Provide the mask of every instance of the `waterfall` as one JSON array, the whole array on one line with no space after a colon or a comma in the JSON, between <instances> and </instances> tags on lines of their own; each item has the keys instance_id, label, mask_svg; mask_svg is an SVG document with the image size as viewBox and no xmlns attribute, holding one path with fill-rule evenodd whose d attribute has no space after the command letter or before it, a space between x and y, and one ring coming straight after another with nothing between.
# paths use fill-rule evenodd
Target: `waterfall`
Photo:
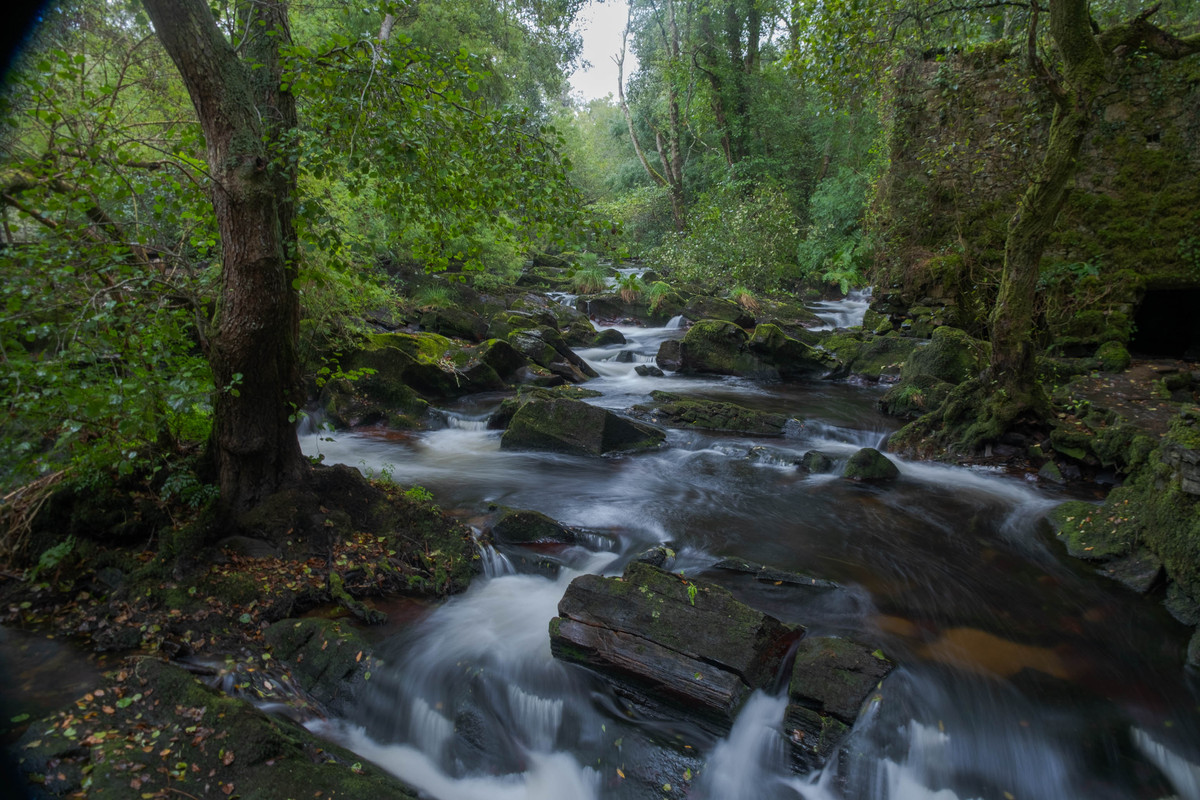
<instances>
[{"instance_id":1,"label":"waterfall","mask_svg":"<svg viewBox=\"0 0 1200 800\"><path fill-rule=\"evenodd\" d=\"M669 320L664 327L668 330L677 330L683 327L685 319L682 315L676 315Z\"/></svg>"}]
</instances>

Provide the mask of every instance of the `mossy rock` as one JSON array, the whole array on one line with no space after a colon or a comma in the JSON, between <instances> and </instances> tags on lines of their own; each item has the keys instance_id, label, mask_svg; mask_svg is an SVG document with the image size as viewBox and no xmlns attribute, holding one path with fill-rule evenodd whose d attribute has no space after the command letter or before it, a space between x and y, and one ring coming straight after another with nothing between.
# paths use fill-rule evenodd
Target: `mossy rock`
<instances>
[{"instance_id":1,"label":"mossy rock","mask_svg":"<svg viewBox=\"0 0 1200 800\"><path fill-rule=\"evenodd\" d=\"M728 300L714 297L696 296L690 300L681 312L684 317L694 322L698 322L702 320L718 320L731 323L743 328L750 328L756 323L749 311L741 306Z\"/></svg>"},{"instance_id":2,"label":"mossy rock","mask_svg":"<svg viewBox=\"0 0 1200 800\"><path fill-rule=\"evenodd\" d=\"M578 538L575 532L543 513L533 510L502 507L492 524L491 533L496 540L510 544L552 543L575 544Z\"/></svg>"},{"instance_id":3,"label":"mossy rock","mask_svg":"<svg viewBox=\"0 0 1200 800\"><path fill-rule=\"evenodd\" d=\"M522 386L514 396L504 399L489 419L487 427L492 430L502 430L507 428L518 409L532 400L552 400L563 397L575 400L584 400L600 396L600 392L571 384L565 384L554 387Z\"/></svg>"},{"instance_id":4,"label":"mossy rock","mask_svg":"<svg viewBox=\"0 0 1200 800\"><path fill-rule=\"evenodd\" d=\"M485 339L489 324L477 315L464 309L453 307L429 309L420 316L420 324L423 330L451 338L477 342Z\"/></svg>"},{"instance_id":5,"label":"mossy rock","mask_svg":"<svg viewBox=\"0 0 1200 800\"><path fill-rule=\"evenodd\" d=\"M834 461L830 456L815 450L810 450L805 453L797 463L798 469L811 474L827 474L834 471Z\"/></svg>"},{"instance_id":6,"label":"mossy rock","mask_svg":"<svg viewBox=\"0 0 1200 800\"><path fill-rule=\"evenodd\" d=\"M821 344L825 349L831 351L840 363L838 369L829 377L840 378L855 376L872 381L897 379L907 361L917 349L925 346L922 341L911 337L893 335L883 336L865 336L861 334L838 333L829 337Z\"/></svg>"},{"instance_id":7,"label":"mossy rock","mask_svg":"<svg viewBox=\"0 0 1200 800\"><path fill-rule=\"evenodd\" d=\"M1068 501L1057 506L1047 514L1047 519L1056 537L1065 544L1069 555L1090 561L1105 562L1128 554L1132 551L1131 530L1115 524L1105 515L1103 507L1082 501Z\"/></svg>"},{"instance_id":8,"label":"mossy rock","mask_svg":"<svg viewBox=\"0 0 1200 800\"><path fill-rule=\"evenodd\" d=\"M105 698L90 694L76 706L31 724L26 735L12 748L18 772L42 797L76 795L122 798L158 793L167 786L178 796L199 797L237 796L249 800L296 800L315 797L381 797L415 800L416 793L396 778L336 744L320 738L296 723L268 716L245 700L223 695L201 684L180 667L146 658L117 678L118 683L104 686ZM68 712L82 716L83 705L92 723L77 718L73 724L63 723ZM124 700L103 711L100 706L123 694ZM170 776L157 772L169 757Z\"/></svg>"},{"instance_id":9,"label":"mossy rock","mask_svg":"<svg viewBox=\"0 0 1200 800\"><path fill-rule=\"evenodd\" d=\"M623 345L627 343L626 337L618 330L614 328L607 328L596 332L593 328L593 335L590 341L590 347L604 347L616 345Z\"/></svg>"},{"instance_id":10,"label":"mossy rock","mask_svg":"<svg viewBox=\"0 0 1200 800\"><path fill-rule=\"evenodd\" d=\"M1122 372L1128 369L1132 362L1132 358L1124 345L1116 341L1109 341L1101 345L1096 352L1096 357L1100 363L1100 368L1106 372Z\"/></svg>"},{"instance_id":11,"label":"mossy rock","mask_svg":"<svg viewBox=\"0 0 1200 800\"><path fill-rule=\"evenodd\" d=\"M659 446L666 437L662 430L621 417L610 411L576 400L560 398L551 400L531 400L520 407L513 416L501 440L501 449L540 450L578 455L598 456L610 453L641 450Z\"/></svg>"},{"instance_id":12,"label":"mossy rock","mask_svg":"<svg viewBox=\"0 0 1200 800\"><path fill-rule=\"evenodd\" d=\"M978 374L986 365L990 356L990 344L972 338L964 331L943 325L933 331L928 345L914 349L906 361L901 376L903 381L920 374L929 375L953 385L957 385Z\"/></svg>"},{"instance_id":13,"label":"mossy rock","mask_svg":"<svg viewBox=\"0 0 1200 800\"><path fill-rule=\"evenodd\" d=\"M690 398L662 391L652 391L651 396L655 402L651 405L636 405L632 410L635 416L654 423L671 427L742 433L751 435L782 436L790 420L786 415L753 410L731 403Z\"/></svg>"},{"instance_id":14,"label":"mossy rock","mask_svg":"<svg viewBox=\"0 0 1200 800\"><path fill-rule=\"evenodd\" d=\"M778 326L771 324L757 325L748 342L748 349L763 362L773 367L779 376L786 379L827 373L836 366L836 362L825 353L799 340L786 335Z\"/></svg>"},{"instance_id":15,"label":"mossy rock","mask_svg":"<svg viewBox=\"0 0 1200 800\"><path fill-rule=\"evenodd\" d=\"M280 620L263 631L263 640L271 646L273 657L287 665L300 687L330 711L339 712L346 709L359 687L365 682L364 677L376 665L371 646L361 634L341 621L317 618Z\"/></svg>"},{"instance_id":16,"label":"mossy rock","mask_svg":"<svg viewBox=\"0 0 1200 800\"><path fill-rule=\"evenodd\" d=\"M885 413L904 418L918 417L942 405L950 396L955 386L930 375L918 374L893 386L879 400L879 406Z\"/></svg>"},{"instance_id":17,"label":"mossy rock","mask_svg":"<svg viewBox=\"0 0 1200 800\"><path fill-rule=\"evenodd\" d=\"M863 448L850 457L843 470L842 477L856 482L873 483L886 483L896 479L901 475L898 467L884 455L874 448Z\"/></svg>"},{"instance_id":18,"label":"mossy rock","mask_svg":"<svg viewBox=\"0 0 1200 800\"><path fill-rule=\"evenodd\" d=\"M749 349L749 337L743 329L732 322L710 319L705 319L694 324L679 343L679 362L678 371L685 373L704 373L743 376L776 376L776 371L757 358ZM665 369L671 368L664 364L660 364Z\"/></svg>"}]
</instances>

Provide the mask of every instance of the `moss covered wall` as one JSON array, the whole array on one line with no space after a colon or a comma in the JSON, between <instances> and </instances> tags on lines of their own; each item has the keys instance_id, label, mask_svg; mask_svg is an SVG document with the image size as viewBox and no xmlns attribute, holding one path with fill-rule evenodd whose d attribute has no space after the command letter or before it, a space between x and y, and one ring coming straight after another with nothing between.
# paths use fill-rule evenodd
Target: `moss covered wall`
<instances>
[{"instance_id":1,"label":"moss covered wall","mask_svg":"<svg viewBox=\"0 0 1200 800\"><path fill-rule=\"evenodd\" d=\"M1041 155L1052 108L1048 95L1028 74L1015 47L1003 41L970 51L933 55L903 64L894 71L888 130L891 164L879 188L875 222L886 238L876 266L877 308L899 320L914 306L937 308L946 320L981 335L998 286L1007 223ZM1041 313L1048 343L1067 350L1128 338L1135 308L1146 289L1200 287L1200 58L1167 64L1151 57L1136 58L1114 79L1117 86L1083 149L1077 183L1042 265Z\"/></svg>"}]
</instances>

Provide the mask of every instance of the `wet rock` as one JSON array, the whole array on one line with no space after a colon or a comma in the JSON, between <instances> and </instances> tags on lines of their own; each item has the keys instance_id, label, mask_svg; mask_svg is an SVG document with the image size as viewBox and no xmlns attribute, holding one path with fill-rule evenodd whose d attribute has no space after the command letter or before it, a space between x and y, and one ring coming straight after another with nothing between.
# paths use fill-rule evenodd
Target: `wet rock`
<instances>
[{"instance_id":1,"label":"wet rock","mask_svg":"<svg viewBox=\"0 0 1200 800\"><path fill-rule=\"evenodd\" d=\"M680 369L682 362L681 344L679 340L666 340L660 344L659 350L656 356L656 364L664 370L676 371Z\"/></svg>"},{"instance_id":2,"label":"wet rock","mask_svg":"<svg viewBox=\"0 0 1200 800\"><path fill-rule=\"evenodd\" d=\"M492 430L502 430L507 428L518 409L532 400L551 400L566 397L571 399L580 400L600 396L600 392L569 384L564 384L550 388L535 386L519 387L516 395L505 399L489 419L487 427Z\"/></svg>"},{"instance_id":3,"label":"wet rock","mask_svg":"<svg viewBox=\"0 0 1200 800\"><path fill-rule=\"evenodd\" d=\"M777 377L776 371L758 359L749 349L749 337L742 328L731 322L707 319L695 323L679 343L679 362L678 371L685 373L700 373L760 377ZM660 366L668 368L666 364L660 362Z\"/></svg>"},{"instance_id":4,"label":"wet rock","mask_svg":"<svg viewBox=\"0 0 1200 800\"><path fill-rule=\"evenodd\" d=\"M720 561L713 565L711 569L751 575L756 581L767 583L826 590L842 588L835 582L802 573L781 570L755 562L731 558Z\"/></svg>"},{"instance_id":5,"label":"wet rock","mask_svg":"<svg viewBox=\"0 0 1200 800\"><path fill-rule=\"evenodd\" d=\"M635 373L642 377L664 377L664 372L656 366L651 365L639 364L634 369Z\"/></svg>"},{"instance_id":6,"label":"wet rock","mask_svg":"<svg viewBox=\"0 0 1200 800\"><path fill-rule=\"evenodd\" d=\"M709 582L688 580L645 563L632 562L621 579L584 575L572 581L559 605L559 615L551 624L551 648L556 657L593 668L608 680L682 707L722 726L730 725L741 703L752 689L770 686L798 631L734 599L728 590Z\"/></svg>"},{"instance_id":7,"label":"wet rock","mask_svg":"<svg viewBox=\"0 0 1200 800\"><path fill-rule=\"evenodd\" d=\"M613 360L616 363L634 363L636 353L632 350L624 350L617 353Z\"/></svg>"},{"instance_id":8,"label":"wet rock","mask_svg":"<svg viewBox=\"0 0 1200 800\"><path fill-rule=\"evenodd\" d=\"M647 449L658 446L665 438L665 433L660 429L624 418L610 411L580 401L568 399L532 400L521 406L513 416L501 440L501 449L541 450L571 454L597 456L612 452Z\"/></svg>"},{"instance_id":9,"label":"wet rock","mask_svg":"<svg viewBox=\"0 0 1200 800\"><path fill-rule=\"evenodd\" d=\"M805 453L797 463L798 469L813 474L826 474L834 471L834 462L832 458L825 454L815 450L812 450Z\"/></svg>"},{"instance_id":10,"label":"wet rock","mask_svg":"<svg viewBox=\"0 0 1200 800\"><path fill-rule=\"evenodd\" d=\"M509 341L516 350L540 366L573 383L580 383L592 378L597 377L598 373L570 348L555 329L547 326L543 326L538 328L515 332L509 336Z\"/></svg>"},{"instance_id":11,"label":"wet rock","mask_svg":"<svg viewBox=\"0 0 1200 800\"><path fill-rule=\"evenodd\" d=\"M670 427L735 432L755 435L782 436L789 418L782 414L757 411L731 403L688 398L664 391L652 391L651 396L655 402L651 405L636 405L631 411L636 417Z\"/></svg>"},{"instance_id":12,"label":"wet rock","mask_svg":"<svg viewBox=\"0 0 1200 800\"><path fill-rule=\"evenodd\" d=\"M781 378L788 379L817 374L826 374L836 366L836 362L827 354L799 340L786 335L779 327L773 324L758 325L748 343L749 350L764 363L772 366Z\"/></svg>"},{"instance_id":13,"label":"wet rock","mask_svg":"<svg viewBox=\"0 0 1200 800\"><path fill-rule=\"evenodd\" d=\"M1071 556L1092 561L1106 562L1129 554L1133 548L1129 537L1134 532L1128 528L1123 529L1111 523L1105 515L1103 507L1082 501L1068 501L1057 506L1047 514L1047 519L1056 537L1065 544L1068 552Z\"/></svg>"},{"instance_id":14,"label":"wet rock","mask_svg":"<svg viewBox=\"0 0 1200 800\"><path fill-rule=\"evenodd\" d=\"M972 338L964 331L946 325L933 330L929 345L915 349L906 362L902 374L902 378L920 374L929 375L943 381L956 385L979 373L986 364L990 354L990 345Z\"/></svg>"},{"instance_id":15,"label":"wet rock","mask_svg":"<svg viewBox=\"0 0 1200 800\"><path fill-rule=\"evenodd\" d=\"M895 480L900 474L898 467L884 455L874 448L862 448L847 461L841 477L859 482L872 483L881 483Z\"/></svg>"},{"instance_id":16,"label":"wet rock","mask_svg":"<svg viewBox=\"0 0 1200 800\"><path fill-rule=\"evenodd\" d=\"M798 772L809 772L822 766L849 732L850 727L828 714L823 715L802 705L792 703L787 706L783 723L784 735L789 745L792 766Z\"/></svg>"},{"instance_id":17,"label":"wet rock","mask_svg":"<svg viewBox=\"0 0 1200 800\"><path fill-rule=\"evenodd\" d=\"M834 354L839 365L830 378L858 377L870 381L880 381L885 382L898 380L904 365L915 350L924 344L922 340L897 335L877 336L859 333L841 332L829 336L822 341L822 347Z\"/></svg>"},{"instance_id":18,"label":"wet rock","mask_svg":"<svg viewBox=\"0 0 1200 800\"><path fill-rule=\"evenodd\" d=\"M281 620L263 631L263 640L271 646L274 658L287 665L293 678L301 688L326 709L338 713L346 708L374 663L371 657L372 647L355 629L337 620L307 618Z\"/></svg>"},{"instance_id":19,"label":"wet rock","mask_svg":"<svg viewBox=\"0 0 1200 800\"><path fill-rule=\"evenodd\" d=\"M896 666L881 651L848 639L832 637L806 637L797 645L789 689L789 701L824 715L829 715L847 725L853 725L863 702L879 683Z\"/></svg>"},{"instance_id":20,"label":"wet rock","mask_svg":"<svg viewBox=\"0 0 1200 800\"><path fill-rule=\"evenodd\" d=\"M591 347L602 347L612 345L622 345L627 343L626 337L618 330L614 328L606 328L595 334L591 341Z\"/></svg>"},{"instance_id":21,"label":"wet rock","mask_svg":"<svg viewBox=\"0 0 1200 800\"><path fill-rule=\"evenodd\" d=\"M1038 475L1039 479L1062 485L1066 483L1066 479L1058 465L1053 461L1048 461L1038 470Z\"/></svg>"},{"instance_id":22,"label":"wet rock","mask_svg":"<svg viewBox=\"0 0 1200 800\"><path fill-rule=\"evenodd\" d=\"M1127 588L1140 594L1147 594L1158 588L1167 577L1162 560L1146 548L1137 548L1130 555L1116 558L1106 563L1099 569L1098 573L1114 580Z\"/></svg>"},{"instance_id":23,"label":"wet rock","mask_svg":"<svg viewBox=\"0 0 1200 800\"><path fill-rule=\"evenodd\" d=\"M712 297L697 296L692 298L686 305L682 312L682 316L694 322L705 320L718 320L728 322L743 328L748 328L754 325L754 317L742 306L724 299Z\"/></svg>"},{"instance_id":24,"label":"wet rock","mask_svg":"<svg viewBox=\"0 0 1200 800\"><path fill-rule=\"evenodd\" d=\"M550 517L537 511L508 508L501 508L498 515L492 525L492 535L497 541L509 544L525 544L545 542L555 542L569 544L576 542L576 534Z\"/></svg>"},{"instance_id":25,"label":"wet rock","mask_svg":"<svg viewBox=\"0 0 1200 800\"><path fill-rule=\"evenodd\" d=\"M670 571L674 565L676 557L675 551L671 548L665 545L660 545L651 548L638 556L635 560L666 571Z\"/></svg>"}]
</instances>

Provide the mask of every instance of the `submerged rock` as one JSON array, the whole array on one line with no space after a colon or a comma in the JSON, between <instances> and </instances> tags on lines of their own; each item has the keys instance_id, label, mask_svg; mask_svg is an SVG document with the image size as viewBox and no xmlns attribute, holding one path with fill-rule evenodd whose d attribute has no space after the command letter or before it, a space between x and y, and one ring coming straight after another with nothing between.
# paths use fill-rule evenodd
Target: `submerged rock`
<instances>
[{"instance_id":1,"label":"submerged rock","mask_svg":"<svg viewBox=\"0 0 1200 800\"><path fill-rule=\"evenodd\" d=\"M634 368L635 373L642 377L664 377L664 372L656 366L643 364L639 364Z\"/></svg>"},{"instance_id":2,"label":"submerged rock","mask_svg":"<svg viewBox=\"0 0 1200 800\"><path fill-rule=\"evenodd\" d=\"M900 474L898 467L884 455L874 448L862 448L847 461L841 477L860 482L875 483L887 482L898 478Z\"/></svg>"},{"instance_id":3,"label":"submerged rock","mask_svg":"<svg viewBox=\"0 0 1200 800\"><path fill-rule=\"evenodd\" d=\"M578 455L598 456L613 452L647 449L658 446L665 438L665 433L660 429L624 418L608 410L569 398L548 400L532 400L520 407L513 416L501 440L501 449L540 450Z\"/></svg>"},{"instance_id":4,"label":"submerged rock","mask_svg":"<svg viewBox=\"0 0 1200 800\"><path fill-rule=\"evenodd\" d=\"M663 391L654 391L650 394L655 404L634 406L631 412L642 419L671 427L734 432L756 435L781 436L790 418L782 414L752 410L733 403L690 398Z\"/></svg>"}]
</instances>

